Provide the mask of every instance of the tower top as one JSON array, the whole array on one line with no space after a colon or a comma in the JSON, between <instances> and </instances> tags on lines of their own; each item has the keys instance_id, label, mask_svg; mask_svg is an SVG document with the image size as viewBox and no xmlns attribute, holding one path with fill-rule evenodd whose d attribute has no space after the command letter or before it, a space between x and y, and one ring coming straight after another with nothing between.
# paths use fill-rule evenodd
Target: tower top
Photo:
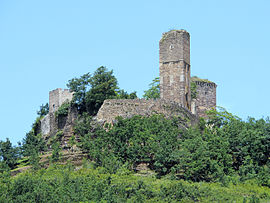
<instances>
[{"instance_id":1,"label":"tower top","mask_svg":"<svg viewBox=\"0 0 270 203\"><path fill-rule=\"evenodd\" d=\"M160 63L173 62L184 61L188 64L190 64L190 37L189 33L185 30L171 30L171 31L164 33L163 34L161 40L159 41L160 53Z\"/></svg>"},{"instance_id":2,"label":"tower top","mask_svg":"<svg viewBox=\"0 0 270 203\"><path fill-rule=\"evenodd\" d=\"M167 32L163 33L163 36L169 33L174 32L183 33L187 33L189 36L189 33L184 29L177 30L173 29Z\"/></svg>"}]
</instances>

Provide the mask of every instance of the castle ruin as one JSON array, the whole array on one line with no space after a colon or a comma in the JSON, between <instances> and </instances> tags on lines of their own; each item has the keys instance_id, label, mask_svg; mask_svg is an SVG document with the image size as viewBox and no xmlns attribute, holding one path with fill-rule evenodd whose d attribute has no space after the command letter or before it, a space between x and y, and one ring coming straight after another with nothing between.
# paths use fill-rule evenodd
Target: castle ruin
<instances>
[{"instance_id":1,"label":"castle ruin","mask_svg":"<svg viewBox=\"0 0 270 203\"><path fill-rule=\"evenodd\" d=\"M191 104L190 81L190 38L189 33L184 30L175 30L163 34L162 38L159 43L159 56L160 88L160 98L166 100L170 101L174 101L180 104L189 110L191 110Z\"/></svg>"},{"instance_id":2,"label":"castle ruin","mask_svg":"<svg viewBox=\"0 0 270 203\"><path fill-rule=\"evenodd\" d=\"M129 118L135 115L140 115L147 116L155 114L162 114L166 117L179 117L183 122L183 127L189 127L198 121L198 117L205 117L205 111L209 110L216 107L216 84L207 80L200 79L196 77L191 78L190 73L190 36L188 32L184 30L171 30L171 31L164 33L159 43L159 61L160 83L160 99L155 100L137 99L125 99L121 100L115 99L105 100L95 118L98 122L105 123L113 123L117 116L121 116L124 118ZM66 134L71 134L72 128L72 123L76 118L77 114L70 110L66 120L62 121L56 120L55 113L60 106L66 101L71 101L73 95L67 90L57 89L50 92L49 107L49 113L41 122L41 126L42 134L55 134L58 129L66 129ZM191 82L196 86L196 96L191 99Z\"/></svg>"},{"instance_id":3,"label":"castle ruin","mask_svg":"<svg viewBox=\"0 0 270 203\"><path fill-rule=\"evenodd\" d=\"M73 109L69 109L68 116L67 118L57 117L56 114L55 114L60 107L63 104L71 101L73 97L73 93L66 89L56 88L58 89L53 90L49 92L49 112L41 121L41 132L44 136L49 137L56 134L59 129L63 130L65 134L65 137L70 137L72 133L72 126L77 117L77 111Z\"/></svg>"}]
</instances>

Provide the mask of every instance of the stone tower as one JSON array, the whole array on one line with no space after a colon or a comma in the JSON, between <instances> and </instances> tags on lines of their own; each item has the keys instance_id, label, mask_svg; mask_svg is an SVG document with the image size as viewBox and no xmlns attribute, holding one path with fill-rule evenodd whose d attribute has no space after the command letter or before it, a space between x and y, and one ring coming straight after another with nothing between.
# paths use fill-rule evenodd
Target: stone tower
<instances>
[{"instance_id":1,"label":"stone tower","mask_svg":"<svg viewBox=\"0 0 270 203\"><path fill-rule=\"evenodd\" d=\"M180 104L184 107L190 110L191 108L190 78L190 36L188 32L184 30L171 30L171 31L164 33L159 43L160 73L160 94L161 99L163 99L176 102Z\"/></svg>"},{"instance_id":2,"label":"stone tower","mask_svg":"<svg viewBox=\"0 0 270 203\"><path fill-rule=\"evenodd\" d=\"M193 98L192 101L193 106L192 111L192 113L197 115L200 117L207 117L206 113L205 112L209 110L217 108L216 107L216 89L217 85L213 82L210 81L206 79L201 79L197 77L192 77L191 80L196 86L196 98Z\"/></svg>"},{"instance_id":3,"label":"stone tower","mask_svg":"<svg viewBox=\"0 0 270 203\"><path fill-rule=\"evenodd\" d=\"M66 89L56 88L58 89L53 90L49 92L49 112L41 121L41 132L43 135L54 134L55 134L57 130L59 125L59 121L57 121L55 117L55 113L63 103L72 101L73 93Z\"/></svg>"},{"instance_id":4,"label":"stone tower","mask_svg":"<svg viewBox=\"0 0 270 203\"><path fill-rule=\"evenodd\" d=\"M49 112L52 113L53 113L58 110L58 109L64 102L68 102L72 100L73 94L68 89L64 89L58 88L49 92Z\"/></svg>"}]
</instances>

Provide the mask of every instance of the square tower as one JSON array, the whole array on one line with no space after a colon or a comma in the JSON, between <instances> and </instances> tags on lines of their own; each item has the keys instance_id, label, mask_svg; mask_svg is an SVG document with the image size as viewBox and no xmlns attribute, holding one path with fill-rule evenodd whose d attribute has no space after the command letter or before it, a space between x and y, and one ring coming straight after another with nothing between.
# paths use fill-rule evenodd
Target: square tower
<instances>
[{"instance_id":1,"label":"square tower","mask_svg":"<svg viewBox=\"0 0 270 203\"><path fill-rule=\"evenodd\" d=\"M52 113L56 112L61 105L65 102L70 102L72 99L73 95L74 94L67 89L56 88L58 89L53 90L49 92L49 112Z\"/></svg>"},{"instance_id":2,"label":"square tower","mask_svg":"<svg viewBox=\"0 0 270 203\"><path fill-rule=\"evenodd\" d=\"M190 78L190 36L188 32L184 30L173 30L163 34L162 38L159 43L160 73L160 97L165 100L172 101L179 103L184 107L190 110L191 108Z\"/></svg>"}]
</instances>

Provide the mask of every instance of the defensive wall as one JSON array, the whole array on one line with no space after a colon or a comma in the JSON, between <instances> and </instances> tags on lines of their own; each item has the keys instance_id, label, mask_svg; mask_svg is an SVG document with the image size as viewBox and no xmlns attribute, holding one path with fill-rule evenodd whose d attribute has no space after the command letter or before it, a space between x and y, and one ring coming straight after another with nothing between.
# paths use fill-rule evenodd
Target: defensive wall
<instances>
[{"instance_id":1,"label":"defensive wall","mask_svg":"<svg viewBox=\"0 0 270 203\"><path fill-rule=\"evenodd\" d=\"M109 100L105 100L96 117L96 120L100 122L114 123L116 117L120 116L124 118L130 118L135 115L149 116L155 114L162 114L168 118L176 117L180 119L183 127L186 128L194 124L198 121L198 118L180 104L172 101L168 101L160 99L155 100L153 99L148 100L144 99L121 99L123 100L115 99L111 99Z\"/></svg>"}]
</instances>

